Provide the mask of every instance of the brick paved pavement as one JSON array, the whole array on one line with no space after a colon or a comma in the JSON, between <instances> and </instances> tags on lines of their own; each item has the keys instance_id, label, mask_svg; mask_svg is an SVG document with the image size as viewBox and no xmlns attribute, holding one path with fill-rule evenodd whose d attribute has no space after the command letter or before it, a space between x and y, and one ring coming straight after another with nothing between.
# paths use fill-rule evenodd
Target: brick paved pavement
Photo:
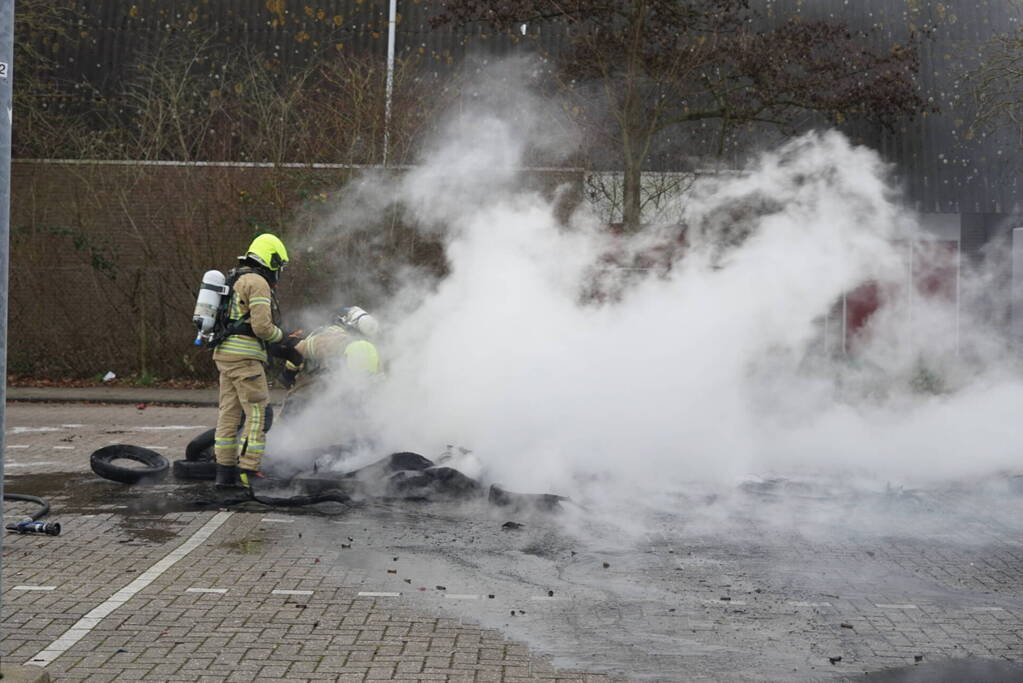
<instances>
[{"instance_id":1,"label":"brick paved pavement","mask_svg":"<svg viewBox=\"0 0 1023 683\"><path fill-rule=\"evenodd\" d=\"M858 499L798 497L786 504L761 492L710 503L692 495L677 502L681 512L650 516L643 532L629 535L599 516L528 520L522 532L500 532L501 517L480 508L371 506L357 511L329 505L314 511L250 507L234 510L206 540L101 619L46 667L58 680L587 680L610 680L603 675L662 680L782 681L829 680L894 667L968 656L1020 660L1023 649L1023 499L998 486L983 491L897 492ZM173 458L213 413L209 408L12 405L8 413L7 490L49 496L66 533L59 537L5 537L2 650L7 661L26 663L218 517L215 509L186 509L184 502L205 498L205 486L125 487L96 478L88 470L88 453L111 440L157 447Z\"/></svg>"},{"instance_id":2,"label":"brick paved pavement","mask_svg":"<svg viewBox=\"0 0 1023 683\"><path fill-rule=\"evenodd\" d=\"M494 630L422 612L403 597L364 597L366 576L302 544L278 542L279 536L302 534L268 519L266 510L233 512L211 537L93 625L81 639L46 665L56 680L263 681L419 681L607 681L609 677L559 669ZM121 486L94 477L88 470L88 454L114 440L159 448L173 456L212 417L209 408L148 408L46 405L29 407L11 404L8 410L7 491L49 496L55 508L50 516L65 526L61 537L7 535L4 550L2 646L5 661L28 663L86 616L204 527L216 511L165 512L143 500L135 509ZM152 487L151 498L166 497L175 484ZM20 503L7 508L11 517L32 507ZM190 429L150 429L192 425Z\"/></svg>"}]
</instances>

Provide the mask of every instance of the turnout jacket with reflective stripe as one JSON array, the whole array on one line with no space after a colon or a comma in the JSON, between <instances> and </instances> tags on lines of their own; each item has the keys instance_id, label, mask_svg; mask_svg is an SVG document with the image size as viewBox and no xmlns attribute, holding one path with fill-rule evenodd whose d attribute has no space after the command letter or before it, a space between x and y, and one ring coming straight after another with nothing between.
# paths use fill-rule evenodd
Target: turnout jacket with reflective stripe
<instances>
[{"instance_id":1,"label":"turnout jacket with reflective stripe","mask_svg":"<svg viewBox=\"0 0 1023 683\"><path fill-rule=\"evenodd\" d=\"M290 370L300 370L291 393L298 393L315 384L319 376L344 368L361 376L373 375L379 371L379 357L376 348L368 341L352 334L340 325L330 325L315 331L297 344L296 349L303 357L303 363L298 367L289 360L285 366Z\"/></svg>"},{"instance_id":2,"label":"turnout jacket with reflective stripe","mask_svg":"<svg viewBox=\"0 0 1023 683\"><path fill-rule=\"evenodd\" d=\"M255 336L240 334L230 335L214 349L213 360L229 360L241 358L252 358L265 363L268 359L264 343L274 343L280 341L284 335L274 319L274 294L266 280L257 273L246 273L239 277L234 284L228 314L229 321L243 320L248 313L248 321Z\"/></svg>"}]
</instances>

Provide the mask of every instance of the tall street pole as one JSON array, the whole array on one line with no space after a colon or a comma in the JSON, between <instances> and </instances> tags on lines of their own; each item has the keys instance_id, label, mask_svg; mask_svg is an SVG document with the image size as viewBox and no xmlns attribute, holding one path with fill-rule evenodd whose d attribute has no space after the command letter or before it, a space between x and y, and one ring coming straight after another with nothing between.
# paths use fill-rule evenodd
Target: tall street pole
<instances>
[{"instance_id":1,"label":"tall street pole","mask_svg":"<svg viewBox=\"0 0 1023 683\"><path fill-rule=\"evenodd\" d=\"M394 69L397 11L397 0L390 0L389 5L388 32L387 58L385 96L385 111L383 153L383 166L387 167L388 159L391 115Z\"/></svg>"},{"instance_id":2,"label":"tall street pole","mask_svg":"<svg viewBox=\"0 0 1023 683\"><path fill-rule=\"evenodd\" d=\"M0 498L2 498L5 460L5 426L8 306L9 282L9 248L11 137L13 114L13 57L14 35L14 0L0 0ZM2 541L4 524L2 503L0 503L0 558L3 554ZM0 569L4 562L0 559Z\"/></svg>"}]
</instances>

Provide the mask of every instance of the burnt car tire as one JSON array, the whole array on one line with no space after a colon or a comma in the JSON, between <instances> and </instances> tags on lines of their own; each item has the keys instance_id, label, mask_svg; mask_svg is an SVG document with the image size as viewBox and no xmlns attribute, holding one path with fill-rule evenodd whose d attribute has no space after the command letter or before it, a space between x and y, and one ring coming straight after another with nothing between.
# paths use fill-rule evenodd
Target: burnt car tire
<instances>
[{"instance_id":1,"label":"burnt car tire","mask_svg":"<svg viewBox=\"0 0 1023 683\"><path fill-rule=\"evenodd\" d=\"M98 449L90 457L91 467L95 474L106 479L126 484L147 483L154 483L164 479L169 469L168 459L156 452L139 446L115 444ZM141 463L142 467L125 466L116 463L117 460L129 460Z\"/></svg>"},{"instance_id":2,"label":"burnt car tire","mask_svg":"<svg viewBox=\"0 0 1023 683\"><path fill-rule=\"evenodd\" d=\"M216 475L216 463L212 460L195 460L181 459L173 462L173 474L176 479L189 480L214 480Z\"/></svg>"},{"instance_id":3,"label":"burnt car tire","mask_svg":"<svg viewBox=\"0 0 1023 683\"><path fill-rule=\"evenodd\" d=\"M185 459L191 461L214 461L215 428L203 432L191 440L187 445L185 451ZM273 407L268 405L265 412L265 432L269 432L273 423L274 414ZM239 426L240 430L244 425L244 418Z\"/></svg>"},{"instance_id":4,"label":"burnt car tire","mask_svg":"<svg viewBox=\"0 0 1023 683\"><path fill-rule=\"evenodd\" d=\"M213 450L215 439L215 428L213 428L201 433L190 441L187 445L185 451L185 455L186 461L197 462L211 462L215 459ZM176 469L181 460L177 460L174 464ZM177 475L177 468L174 473Z\"/></svg>"}]
</instances>

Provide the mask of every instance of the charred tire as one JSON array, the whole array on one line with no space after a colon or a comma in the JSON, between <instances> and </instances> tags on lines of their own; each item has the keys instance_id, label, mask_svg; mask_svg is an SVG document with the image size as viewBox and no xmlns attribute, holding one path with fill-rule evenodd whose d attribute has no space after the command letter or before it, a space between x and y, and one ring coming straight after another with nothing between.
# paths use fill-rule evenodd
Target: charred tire
<instances>
[{"instance_id":1,"label":"charred tire","mask_svg":"<svg viewBox=\"0 0 1023 683\"><path fill-rule=\"evenodd\" d=\"M216 463L212 460L195 460L181 459L173 462L173 474L176 479L189 480L214 480L216 475Z\"/></svg>"},{"instance_id":2,"label":"charred tire","mask_svg":"<svg viewBox=\"0 0 1023 683\"><path fill-rule=\"evenodd\" d=\"M214 461L215 428L203 432L187 444L185 451L185 459L191 461ZM274 414L273 407L268 405L265 412L265 432L269 432L273 423ZM240 430L244 425L244 418L242 422L239 426Z\"/></svg>"},{"instance_id":3,"label":"charred tire","mask_svg":"<svg viewBox=\"0 0 1023 683\"><path fill-rule=\"evenodd\" d=\"M215 427L206 431L197 436L188 443L185 451L186 461L193 462L212 462L214 458ZM178 475L177 466L183 461L179 460L174 462L175 469L174 474Z\"/></svg>"},{"instance_id":4,"label":"charred tire","mask_svg":"<svg viewBox=\"0 0 1023 683\"><path fill-rule=\"evenodd\" d=\"M148 449L132 445L116 445L104 446L91 454L91 469L98 475L109 480L127 484L146 483L154 483L164 479L169 469L169 463L163 455ZM128 467L117 464L113 461L126 459L141 463L144 467Z\"/></svg>"}]
</instances>

